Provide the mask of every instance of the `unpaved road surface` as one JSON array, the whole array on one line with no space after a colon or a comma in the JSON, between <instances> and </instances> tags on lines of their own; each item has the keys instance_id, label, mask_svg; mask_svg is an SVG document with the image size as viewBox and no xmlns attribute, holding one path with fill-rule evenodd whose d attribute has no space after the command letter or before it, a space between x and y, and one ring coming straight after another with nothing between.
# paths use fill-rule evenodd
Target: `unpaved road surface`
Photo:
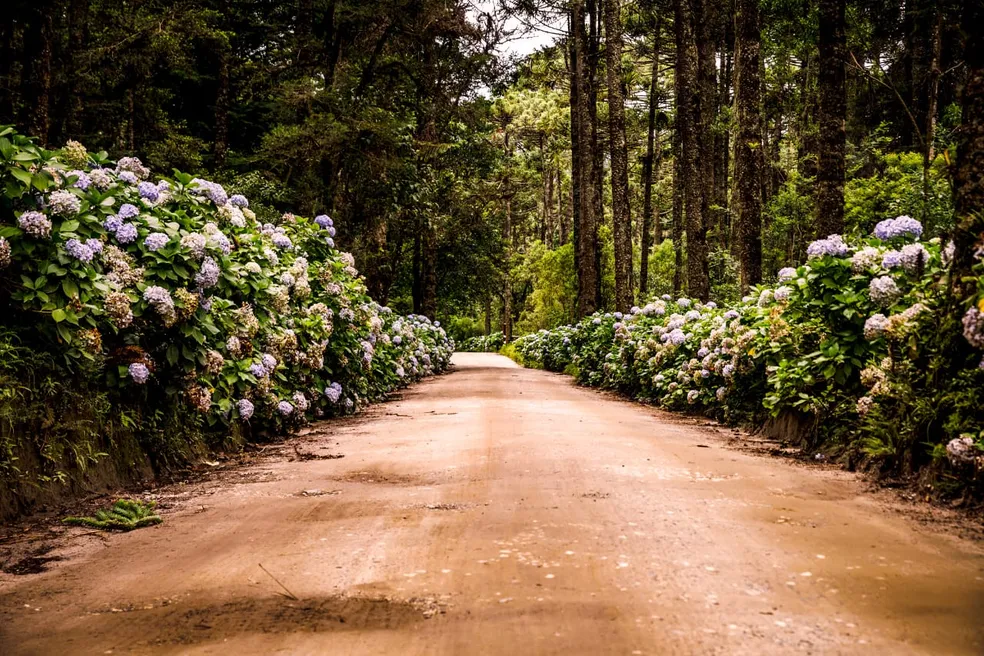
<instances>
[{"instance_id":1,"label":"unpaved road surface","mask_svg":"<svg viewBox=\"0 0 984 656\"><path fill-rule=\"evenodd\" d=\"M361 420L323 424L300 442L305 452L341 451L345 459L262 462L237 484L225 484L165 515L164 525L92 542L42 574L0 577L0 653L7 654L557 654L983 654L984 643L984 560L977 545L920 526L876 500L850 474L808 468L732 450L713 432L683 424L651 409L574 387L567 377L518 368L500 355L460 354L455 373L425 382Z\"/></svg>"}]
</instances>

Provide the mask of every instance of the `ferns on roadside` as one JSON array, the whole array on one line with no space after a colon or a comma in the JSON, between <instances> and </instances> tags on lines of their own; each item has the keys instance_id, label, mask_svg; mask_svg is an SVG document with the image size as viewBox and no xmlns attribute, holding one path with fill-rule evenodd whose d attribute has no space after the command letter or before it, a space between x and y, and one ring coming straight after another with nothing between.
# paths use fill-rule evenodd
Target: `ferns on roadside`
<instances>
[{"instance_id":1,"label":"ferns on roadside","mask_svg":"<svg viewBox=\"0 0 984 656\"><path fill-rule=\"evenodd\" d=\"M82 526L104 530L130 531L135 529L162 523L163 519L154 512L156 502L144 502L126 499L120 499L107 509L97 510L94 517L67 517L62 521L67 524Z\"/></svg>"}]
</instances>

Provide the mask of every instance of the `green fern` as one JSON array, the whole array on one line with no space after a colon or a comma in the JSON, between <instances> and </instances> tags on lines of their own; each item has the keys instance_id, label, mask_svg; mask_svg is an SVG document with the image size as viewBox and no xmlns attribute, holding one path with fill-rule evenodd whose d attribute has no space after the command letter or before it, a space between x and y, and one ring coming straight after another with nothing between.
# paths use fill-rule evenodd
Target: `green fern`
<instances>
[{"instance_id":1,"label":"green fern","mask_svg":"<svg viewBox=\"0 0 984 656\"><path fill-rule=\"evenodd\" d=\"M107 509L95 511L95 517L68 517L63 520L64 523L104 530L130 531L135 529L162 523L163 519L153 512L157 502L144 502L126 499L120 499Z\"/></svg>"}]
</instances>

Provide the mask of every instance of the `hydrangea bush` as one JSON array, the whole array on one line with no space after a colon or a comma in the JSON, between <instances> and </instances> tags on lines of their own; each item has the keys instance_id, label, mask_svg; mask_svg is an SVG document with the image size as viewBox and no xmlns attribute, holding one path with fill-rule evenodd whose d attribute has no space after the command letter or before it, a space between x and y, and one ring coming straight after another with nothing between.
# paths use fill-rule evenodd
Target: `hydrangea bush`
<instances>
[{"instance_id":1,"label":"hydrangea bush","mask_svg":"<svg viewBox=\"0 0 984 656\"><path fill-rule=\"evenodd\" d=\"M775 286L759 286L735 306L724 308L690 299L662 297L626 313L598 313L572 325L519 337L514 346L523 362L555 371L571 370L582 384L611 388L662 407L698 411L727 421L760 423L769 417L789 412L809 420L811 445L826 443L854 444L869 455L880 456L898 470L912 470L920 463L916 445L931 443L930 455L955 460L945 449L956 440L970 440L979 456L984 455L984 410L981 406L984 372L978 366L984 344L984 289L963 317L964 337L978 353L962 373L966 380L949 407L933 406L933 384L926 382L935 374L940 354L930 336L939 334L948 299L944 292L949 254L937 239L921 242L922 225L907 216L880 222L871 236L856 241L833 235L809 245L807 264L781 269ZM925 396L925 412L917 406Z\"/></svg>"},{"instance_id":2,"label":"hydrangea bush","mask_svg":"<svg viewBox=\"0 0 984 656\"><path fill-rule=\"evenodd\" d=\"M286 213L279 222L260 224L244 196L229 193L219 184L178 172L169 177L155 177L138 159L127 157L114 163L72 141L63 151L45 151L9 128L0 131L0 152L5 204L0 219L0 281L5 324L17 328L33 346L60 354L69 372L96 371L121 398L165 401L191 408L215 429L232 422L249 422L254 431L278 432L314 418L345 414L391 390L447 368L454 346L438 323L421 316L399 316L369 299L352 256L335 248L333 222L325 215L312 220Z\"/></svg>"}]
</instances>

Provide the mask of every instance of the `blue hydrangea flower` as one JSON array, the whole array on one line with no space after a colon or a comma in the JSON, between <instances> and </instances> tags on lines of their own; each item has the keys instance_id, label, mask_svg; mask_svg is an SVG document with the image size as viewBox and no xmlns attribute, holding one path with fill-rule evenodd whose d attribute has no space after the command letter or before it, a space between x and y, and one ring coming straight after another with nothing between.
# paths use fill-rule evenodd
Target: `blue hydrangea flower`
<instances>
[{"instance_id":1,"label":"blue hydrangea flower","mask_svg":"<svg viewBox=\"0 0 984 656\"><path fill-rule=\"evenodd\" d=\"M892 269L901 265L902 261L902 255L899 251L893 250L885 252L882 258L882 267L886 269Z\"/></svg>"},{"instance_id":2,"label":"blue hydrangea flower","mask_svg":"<svg viewBox=\"0 0 984 656\"><path fill-rule=\"evenodd\" d=\"M241 419L246 420L250 419L254 412L254 404L247 399L242 399L237 402L237 410Z\"/></svg>"},{"instance_id":3,"label":"blue hydrangea flower","mask_svg":"<svg viewBox=\"0 0 984 656\"><path fill-rule=\"evenodd\" d=\"M317 215L314 220L316 224L323 228L327 228L332 226L333 222L331 218L326 215Z\"/></svg>"},{"instance_id":4,"label":"blue hydrangea flower","mask_svg":"<svg viewBox=\"0 0 984 656\"><path fill-rule=\"evenodd\" d=\"M103 225L106 231L114 234L123 223L123 219L115 215L110 215L105 221Z\"/></svg>"},{"instance_id":5,"label":"blue hydrangea flower","mask_svg":"<svg viewBox=\"0 0 984 656\"><path fill-rule=\"evenodd\" d=\"M163 233L151 233L144 239L144 246L152 252L155 252L166 246L170 239L168 235Z\"/></svg>"},{"instance_id":6,"label":"blue hydrangea flower","mask_svg":"<svg viewBox=\"0 0 984 656\"><path fill-rule=\"evenodd\" d=\"M249 366L250 373L258 378L265 378L269 373L265 367L260 363L255 363Z\"/></svg>"},{"instance_id":7,"label":"blue hydrangea flower","mask_svg":"<svg viewBox=\"0 0 984 656\"><path fill-rule=\"evenodd\" d=\"M240 208L248 208L249 204L248 199L244 196L240 194L236 194L229 197L229 202L234 206Z\"/></svg>"},{"instance_id":8,"label":"blue hydrangea flower","mask_svg":"<svg viewBox=\"0 0 984 656\"><path fill-rule=\"evenodd\" d=\"M342 386L336 382L332 382L329 386L325 388L324 393L331 403L337 403L341 396L342 392Z\"/></svg>"},{"instance_id":9,"label":"blue hydrangea flower","mask_svg":"<svg viewBox=\"0 0 984 656\"><path fill-rule=\"evenodd\" d=\"M86 172L79 170L74 170L67 173L68 177L74 177L76 179L72 186L80 189L84 191L90 187L92 183L90 176Z\"/></svg>"},{"instance_id":10,"label":"blue hydrangea flower","mask_svg":"<svg viewBox=\"0 0 984 656\"><path fill-rule=\"evenodd\" d=\"M128 368L128 372L131 379L138 384L143 384L147 382L150 372L146 365L139 363L131 363Z\"/></svg>"},{"instance_id":11,"label":"blue hydrangea flower","mask_svg":"<svg viewBox=\"0 0 984 656\"><path fill-rule=\"evenodd\" d=\"M906 215L902 215L894 219L883 220L877 224L874 231L874 235L878 238L884 240L889 240L901 237L907 237L918 238L922 235L923 227L920 222Z\"/></svg>"},{"instance_id":12,"label":"blue hydrangea flower","mask_svg":"<svg viewBox=\"0 0 984 656\"><path fill-rule=\"evenodd\" d=\"M140 182L138 185L138 192L141 197L153 203L159 199L160 193L158 186L150 182Z\"/></svg>"},{"instance_id":13,"label":"blue hydrangea flower","mask_svg":"<svg viewBox=\"0 0 984 656\"><path fill-rule=\"evenodd\" d=\"M202 262L199 272L195 276L196 283L200 289L207 289L217 284L221 271L214 259L210 257L206 257Z\"/></svg>"},{"instance_id":14,"label":"blue hydrangea flower","mask_svg":"<svg viewBox=\"0 0 984 656\"><path fill-rule=\"evenodd\" d=\"M778 273L778 277L780 281L786 281L796 277L796 269L792 267L783 267Z\"/></svg>"},{"instance_id":15,"label":"blue hydrangea flower","mask_svg":"<svg viewBox=\"0 0 984 656\"><path fill-rule=\"evenodd\" d=\"M43 213L35 211L26 211L18 217L18 226L26 233L30 236L36 238L46 238L50 236L52 228L51 222Z\"/></svg>"},{"instance_id":16,"label":"blue hydrangea flower","mask_svg":"<svg viewBox=\"0 0 984 656\"><path fill-rule=\"evenodd\" d=\"M118 173L118 179L130 185L134 185L138 183L138 178L133 172L129 171L122 171Z\"/></svg>"},{"instance_id":17,"label":"blue hydrangea flower","mask_svg":"<svg viewBox=\"0 0 984 656\"><path fill-rule=\"evenodd\" d=\"M398 345L402 344L402 337L399 335L395 335L392 340L393 344Z\"/></svg>"},{"instance_id":18,"label":"blue hydrangea flower","mask_svg":"<svg viewBox=\"0 0 984 656\"><path fill-rule=\"evenodd\" d=\"M286 416L291 415L294 411L294 406L290 403L286 401L280 401L277 406L278 411L281 415Z\"/></svg>"},{"instance_id":19,"label":"blue hydrangea flower","mask_svg":"<svg viewBox=\"0 0 984 656\"><path fill-rule=\"evenodd\" d=\"M135 217L139 215L139 210L135 205L128 203L124 203L120 208L118 215L119 219L126 220Z\"/></svg>"},{"instance_id":20,"label":"blue hydrangea flower","mask_svg":"<svg viewBox=\"0 0 984 656\"><path fill-rule=\"evenodd\" d=\"M128 244L134 242L138 235L136 225L128 223L123 223L115 232L115 237L120 244Z\"/></svg>"},{"instance_id":21,"label":"blue hydrangea flower","mask_svg":"<svg viewBox=\"0 0 984 656\"><path fill-rule=\"evenodd\" d=\"M261 357L261 361L263 365L268 371L272 372L276 367L278 362L276 358L270 354L264 353Z\"/></svg>"},{"instance_id":22,"label":"blue hydrangea flower","mask_svg":"<svg viewBox=\"0 0 984 656\"><path fill-rule=\"evenodd\" d=\"M275 233L272 237L273 244L279 248L287 250L291 249L293 246L292 241L286 235L279 233Z\"/></svg>"},{"instance_id":23,"label":"blue hydrangea flower","mask_svg":"<svg viewBox=\"0 0 984 656\"><path fill-rule=\"evenodd\" d=\"M48 205L53 213L62 216L74 216L81 210L81 199L72 192L65 190L58 190L51 193L48 199Z\"/></svg>"},{"instance_id":24,"label":"blue hydrangea flower","mask_svg":"<svg viewBox=\"0 0 984 656\"><path fill-rule=\"evenodd\" d=\"M77 239L69 239L65 244L65 249L68 254L74 258L84 263L89 263L93 258L94 254L91 248Z\"/></svg>"},{"instance_id":25,"label":"blue hydrangea flower","mask_svg":"<svg viewBox=\"0 0 984 656\"><path fill-rule=\"evenodd\" d=\"M334 248L335 244L334 240L330 237L326 239L326 243L330 248Z\"/></svg>"},{"instance_id":26,"label":"blue hydrangea flower","mask_svg":"<svg viewBox=\"0 0 984 656\"><path fill-rule=\"evenodd\" d=\"M824 239L815 241L808 245L807 254L809 259L819 258L827 256L838 257L843 257L847 255L849 250L841 235L833 234Z\"/></svg>"}]
</instances>

